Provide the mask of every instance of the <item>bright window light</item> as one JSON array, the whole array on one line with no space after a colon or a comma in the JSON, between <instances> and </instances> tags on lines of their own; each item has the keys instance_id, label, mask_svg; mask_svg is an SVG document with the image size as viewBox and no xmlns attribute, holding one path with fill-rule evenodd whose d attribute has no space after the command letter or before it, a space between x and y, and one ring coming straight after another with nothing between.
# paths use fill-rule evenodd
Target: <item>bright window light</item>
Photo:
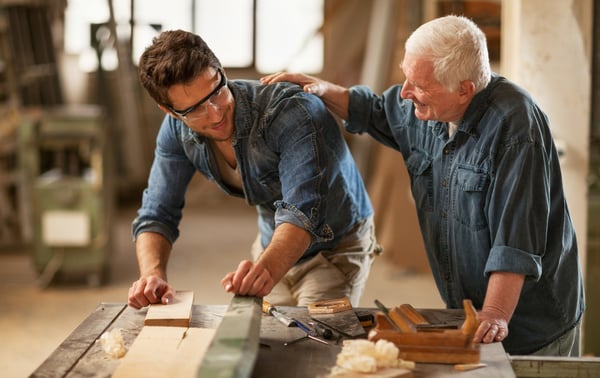
<instances>
[{"instance_id":1,"label":"bright window light","mask_svg":"<svg viewBox=\"0 0 600 378\"><path fill-rule=\"evenodd\" d=\"M323 20L323 0L170 0L166 7L164 0L135 1L132 58L136 64L143 51L160 31L178 29L188 30L197 33L208 43L225 67L253 68L262 73L289 70L316 73L322 70L323 54L323 40L320 30ZM97 55L91 43L91 24L107 23L109 19L109 10L106 0L69 0L65 16L65 53L80 55L80 69L89 72L99 69ZM119 38L130 39L130 1L112 0ZM104 70L115 70L118 61L114 45L105 47L101 63ZM103 43L113 44L110 40ZM256 5L256 16L253 10ZM253 25L255 19L258 25Z\"/></svg>"},{"instance_id":2,"label":"bright window light","mask_svg":"<svg viewBox=\"0 0 600 378\"><path fill-rule=\"evenodd\" d=\"M323 59L323 38L319 30L323 22L323 13L324 9L323 0L257 0L257 44L256 67L258 71L267 73L285 70L312 73L321 72Z\"/></svg>"}]
</instances>

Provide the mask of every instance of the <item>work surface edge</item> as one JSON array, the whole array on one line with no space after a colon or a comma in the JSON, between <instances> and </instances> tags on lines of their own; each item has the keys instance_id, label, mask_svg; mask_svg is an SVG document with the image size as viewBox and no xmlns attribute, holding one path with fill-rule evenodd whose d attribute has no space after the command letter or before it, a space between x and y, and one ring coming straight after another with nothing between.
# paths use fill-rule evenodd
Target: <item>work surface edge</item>
<instances>
[{"instance_id":1,"label":"work surface edge","mask_svg":"<svg viewBox=\"0 0 600 378\"><path fill-rule=\"evenodd\" d=\"M104 331L121 327L126 347L130 347L143 326L146 311L133 309L125 304L115 303L102 303L83 321L39 367L31 376L36 377L56 377L81 376L110 377L120 360L108 358L97 341ZM326 376L335 363L335 357L341 349L340 345L329 346L309 341L299 342L292 347L283 347L283 343L303 334L297 327L286 328L270 316L262 315L260 335L260 347L253 373L253 377L281 376L275 372L287 371L294 377L312 376ZM482 345L482 360L489 365L485 368L461 373L453 372L452 365L418 364L414 372L414 377L437 377L458 374L462 377L488 377L492 374L499 377L515 377L510 362L500 343ZM193 305L192 327L214 328L218 327L227 309L227 305ZM301 319L308 319L306 307L280 307L281 310ZM442 317L445 312L455 321L458 314L454 311L427 309L423 313L433 312ZM311 362L315 362L314 368L308 375L296 372L294 366L306 369ZM272 369L264 365L274 361L285 370ZM361 309L356 310L376 311L376 309ZM269 371L272 375L263 375Z\"/></svg>"}]
</instances>

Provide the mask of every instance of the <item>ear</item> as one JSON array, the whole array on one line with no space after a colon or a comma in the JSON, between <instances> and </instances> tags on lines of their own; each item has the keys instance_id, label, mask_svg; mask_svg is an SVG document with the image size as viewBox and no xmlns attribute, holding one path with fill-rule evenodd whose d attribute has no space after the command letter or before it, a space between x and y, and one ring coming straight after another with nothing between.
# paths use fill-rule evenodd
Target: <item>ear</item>
<instances>
[{"instance_id":1,"label":"ear","mask_svg":"<svg viewBox=\"0 0 600 378\"><path fill-rule=\"evenodd\" d=\"M464 80L460 82L459 95L461 104L462 103L466 103L470 102L474 95L475 89L475 84L470 80Z\"/></svg>"},{"instance_id":2,"label":"ear","mask_svg":"<svg viewBox=\"0 0 600 378\"><path fill-rule=\"evenodd\" d=\"M169 110L166 106L158 104L157 106L158 106L160 110L174 118L179 118Z\"/></svg>"}]
</instances>

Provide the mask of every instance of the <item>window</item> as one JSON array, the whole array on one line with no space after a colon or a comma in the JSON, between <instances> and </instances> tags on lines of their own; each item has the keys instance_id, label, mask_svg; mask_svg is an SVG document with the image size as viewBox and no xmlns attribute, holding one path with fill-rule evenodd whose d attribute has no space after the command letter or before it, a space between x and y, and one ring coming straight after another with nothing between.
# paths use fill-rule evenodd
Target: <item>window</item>
<instances>
[{"instance_id":1,"label":"window","mask_svg":"<svg viewBox=\"0 0 600 378\"><path fill-rule=\"evenodd\" d=\"M211 47L225 67L242 68L253 68L262 73L290 70L314 73L321 71L323 62L323 38L320 30L323 20L324 0L171 0L166 7L164 0L143 0L134 3L134 20L132 58L135 63L153 37L161 31L171 29L183 29L198 33ZM92 24L108 23L109 9L106 0L69 0L65 20L65 49L67 53L80 55L80 67L86 72L98 69L97 53L90 41L100 39L102 48L101 63L104 70L113 70L117 65L116 53L111 39L106 34L108 29L100 27L92 28ZM131 13L131 1L113 1L118 38L131 39L130 23ZM91 30L96 30L96 35L92 39Z\"/></svg>"}]
</instances>

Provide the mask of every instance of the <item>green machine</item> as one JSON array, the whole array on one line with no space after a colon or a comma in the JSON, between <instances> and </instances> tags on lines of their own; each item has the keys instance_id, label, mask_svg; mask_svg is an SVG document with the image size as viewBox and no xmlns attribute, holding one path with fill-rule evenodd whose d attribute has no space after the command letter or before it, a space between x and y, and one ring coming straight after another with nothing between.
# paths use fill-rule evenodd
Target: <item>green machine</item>
<instances>
[{"instance_id":1,"label":"green machine","mask_svg":"<svg viewBox=\"0 0 600 378\"><path fill-rule=\"evenodd\" d=\"M102 285L108 278L109 255L112 249L112 238L111 223L114 206L114 191L111 182L110 156L107 140L108 133L102 109L96 106L57 107L26 116L19 129L19 158L23 181L23 196L26 216L29 220L33 261L41 286L46 286L54 281L62 280L85 279L90 286Z\"/></svg>"}]
</instances>

